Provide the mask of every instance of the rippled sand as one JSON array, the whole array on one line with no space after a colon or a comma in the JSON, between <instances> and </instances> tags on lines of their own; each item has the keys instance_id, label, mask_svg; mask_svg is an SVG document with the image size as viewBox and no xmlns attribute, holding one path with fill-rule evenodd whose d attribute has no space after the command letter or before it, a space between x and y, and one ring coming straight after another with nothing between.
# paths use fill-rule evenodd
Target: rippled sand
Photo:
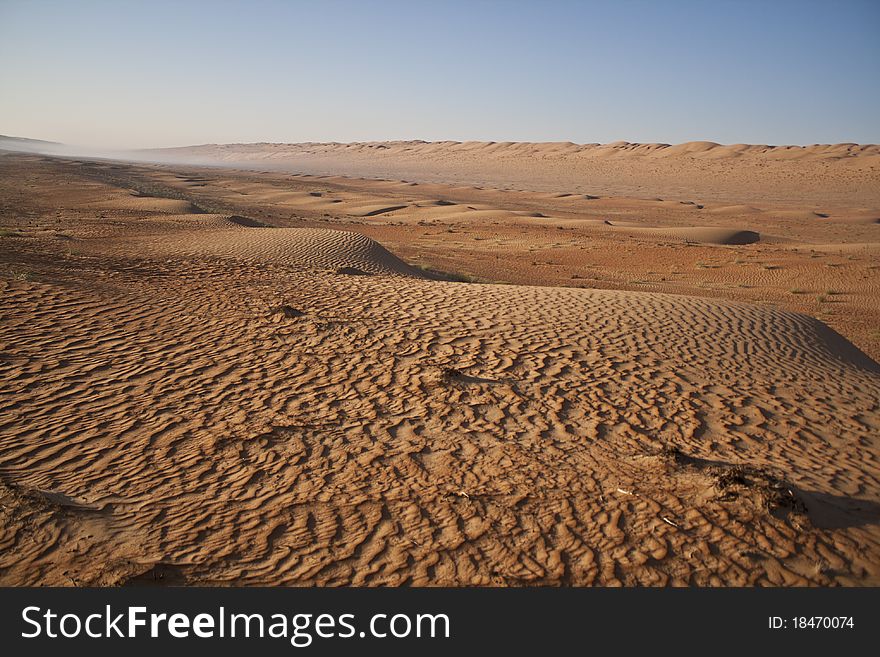
<instances>
[{"instance_id":1,"label":"rippled sand","mask_svg":"<svg viewBox=\"0 0 880 657\"><path fill-rule=\"evenodd\" d=\"M435 270L410 265L364 233L392 231L394 213L410 208L393 240L405 241L406 229L469 206L427 195L402 203L360 197L358 220L383 222L299 226L272 218L277 199L260 198L246 217L227 211L205 177L203 196L153 197L93 176L94 170L67 162L10 155L0 157L2 222L12 233L0 238L0 428L0 584L111 585L126 583L432 585L786 585L877 584L880 580L879 366L846 338L808 314L772 305L654 291L454 282ZM558 212L558 221L498 202L482 212L506 213L507 227L538 220L555 236L559 225L613 232L603 220ZM723 236L751 228L710 223L706 249L757 248L761 241L733 242ZM637 225L612 240L669 237L668 227ZM293 209L334 200L318 179ZM440 251L456 233L436 234Z\"/></svg>"}]
</instances>

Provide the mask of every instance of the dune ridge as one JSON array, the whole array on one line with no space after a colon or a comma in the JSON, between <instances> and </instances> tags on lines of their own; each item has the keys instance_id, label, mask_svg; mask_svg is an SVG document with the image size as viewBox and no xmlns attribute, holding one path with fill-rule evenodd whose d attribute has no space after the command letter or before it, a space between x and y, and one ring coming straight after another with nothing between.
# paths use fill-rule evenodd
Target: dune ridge
<instances>
[{"instance_id":1,"label":"dune ridge","mask_svg":"<svg viewBox=\"0 0 880 657\"><path fill-rule=\"evenodd\" d=\"M794 159L809 158L826 159L880 157L880 146L872 144L840 143L836 144L790 145L743 144L725 145L708 141L695 141L672 145L664 143L635 143L620 141L604 144L595 143L581 144L570 142L545 142L441 141L403 140L341 143L334 142L207 144L159 149L146 149L144 153L248 153L269 158L289 153L304 152L312 154L339 152L353 153L369 152L371 156L405 154L417 157L426 154L433 156L456 152L481 153L503 158L509 155L578 155L592 157L671 157L682 156L715 158L749 156L760 156L767 159Z\"/></svg>"},{"instance_id":2,"label":"dune ridge","mask_svg":"<svg viewBox=\"0 0 880 657\"><path fill-rule=\"evenodd\" d=\"M752 199L764 202L853 202L880 208L880 147L875 144L818 144L809 146L723 145L712 142L691 142L675 145L620 142L600 144L501 142L442 142L402 141L390 142L271 144L216 144L145 151L136 156L150 160L267 170L457 184L484 185L523 190L608 195L708 200L741 203Z\"/></svg>"}]
</instances>

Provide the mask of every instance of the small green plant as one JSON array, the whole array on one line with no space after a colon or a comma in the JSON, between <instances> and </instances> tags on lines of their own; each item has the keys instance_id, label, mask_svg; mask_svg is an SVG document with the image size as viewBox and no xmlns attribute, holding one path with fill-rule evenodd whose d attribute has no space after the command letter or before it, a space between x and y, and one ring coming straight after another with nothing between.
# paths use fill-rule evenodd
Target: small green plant
<instances>
[{"instance_id":1,"label":"small green plant","mask_svg":"<svg viewBox=\"0 0 880 657\"><path fill-rule=\"evenodd\" d=\"M817 302L820 304L825 303L827 300L827 296L823 294L817 296Z\"/></svg>"},{"instance_id":2,"label":"small green plant","mask_svg":"<svg viewBox=\"0 0 880 657\"><path fill-rule=\"evenodd\" d=\"M790 289L790 293L792 294L801 295L799 294L804 294L806 291L800 288L795 287Z\"/></svg>"}]
</instances>

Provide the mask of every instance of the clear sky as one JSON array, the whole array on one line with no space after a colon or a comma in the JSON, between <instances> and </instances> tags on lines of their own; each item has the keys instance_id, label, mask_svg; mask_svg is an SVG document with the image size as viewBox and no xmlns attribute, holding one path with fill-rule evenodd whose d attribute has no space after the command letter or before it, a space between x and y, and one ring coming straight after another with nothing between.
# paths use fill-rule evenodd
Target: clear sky
<instances>
[{"instance_id":1,"label":"clear sky","mask_svg":"<svg viewBox=\"0 0 880 657\"><path fill-rule=\"evenodd\" d=\"M674 143L693 140L781 144L880 142L880 0L538 1L325 1L173 2L0 0L0 133L100 147L144 147L216 142L424 139L603 142L619 140Z\"/></svg>"}]
</instances>

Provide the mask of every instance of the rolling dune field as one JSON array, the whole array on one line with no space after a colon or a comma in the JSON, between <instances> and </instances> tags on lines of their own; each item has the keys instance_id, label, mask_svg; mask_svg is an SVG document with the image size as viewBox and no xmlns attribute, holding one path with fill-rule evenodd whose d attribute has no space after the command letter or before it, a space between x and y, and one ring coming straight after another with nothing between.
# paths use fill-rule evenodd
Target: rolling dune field
<instances>
[{"instance_id":1,"label":"rolling dune field","mask_svg":"<svg viewBox=\"0 0 880 657\"><path fill-rule=\"evenodd\" d=\"M216 145L175 150L147 163L0 152L0 585L567 585L844 586L880 584L880 160L876 146L796 147L524 144Z\"/></svg>"}]
</instances>

